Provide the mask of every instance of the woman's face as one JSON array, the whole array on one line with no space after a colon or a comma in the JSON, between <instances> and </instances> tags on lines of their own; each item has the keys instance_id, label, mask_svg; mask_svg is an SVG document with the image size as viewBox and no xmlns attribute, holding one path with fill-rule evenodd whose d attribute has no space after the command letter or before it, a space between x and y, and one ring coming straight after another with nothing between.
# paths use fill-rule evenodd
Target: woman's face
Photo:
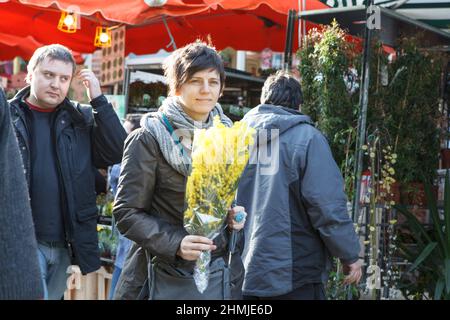
<instances>
[{"instance_id":1,"label":"woman's face","mask_svg":"<svg viewBox=\"0 0 450 320\"><path fill-rule=\"evenodd\" d=\"M201 121L205 122L208 118L209 112L213 109L219 98L221 87L220 76L217 70L213 69L206 69L197 72L177 90L176 94L182 102L184 111L193 119L197 121Z\"/></svg>"}]
</instances>

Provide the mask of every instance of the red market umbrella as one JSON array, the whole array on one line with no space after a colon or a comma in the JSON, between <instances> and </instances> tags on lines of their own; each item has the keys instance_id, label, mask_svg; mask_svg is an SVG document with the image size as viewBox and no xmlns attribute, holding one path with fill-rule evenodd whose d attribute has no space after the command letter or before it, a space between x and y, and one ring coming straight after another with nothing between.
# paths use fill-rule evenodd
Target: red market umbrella
<instances>
[{"instance_id":1,"label":"red market umbrella","mask_svg":"<svg viewBox=\"0 0 450 320\"><path fill-rule=\"evenodd\" d=\"M119 23L133 24L134 25L139 24L150 18L163 15L172 16L179 16L197 13L203 11L207 8L203 2L194 0L189 1L177 0L161 0L157 1L153 0L154 6L146 4L146 2L152 3L152 1L138 0L116 0L112 1L98 0L5 0L0 0L0 2L6 2L15 3L37 8L50 8L58 12L62 11L75 12L84 16L101 16L101 20ZM159 3L165 3L161 6L155 6Z\"/></svg>"},{"instance_id":2,"label":"red market umbrella","mask_svg":"<svg viewBox=\"0 0 450 320\"><path fill-rule=\"evenodd\" d=\"M277 51L283 51L285 43L287 16L289 9L298 9L299 0L200 0L208 6L208 10L203 12L187 16L155 17L144 26L130 26L127 31L126 48L127 52L133 52L139 54L155 52L162 48L172 50L174 46L166 47L171 43L172 37L177 47L182 46L198 38L207 39L209 35L215 47L220 50L229 46L239 50L260 51L267 48ZM307 0L305 10L322 9L328 7L319 1L313 0ZM298 48L298 40L295 35L293 46L294 51ZM307 23L305 28L310 29L313 24Z\"/></svg>"},{"instance_id":3,"label":"red market umbrella","mask_svg":"<svg viewBox=\"0 0 450 320\"><path fill-rule=\"evenodd\" d=\"M24 43L27 36L32 36L38 42L42 44L59 43L67 46L71 49L80 52L91 52L95 50L93 43L95 32L95 28L96 24L86 19L82 19L81 24L82 29L73 34L69 34L62 32L57 29L57 25L60 17L60 12L44 9L38 9L18 3L9 2L5 3L0 3L0 32L14 35L22 38Z\"/></svg>"},{"instance_id":4,"label":"red market umbrella","mask_svg":"<svg viewBox=\"0 0 450 320\"><path fill-rule=\"evenodd\" d=\"M270 7L278 13L285 14L291 9L299 10L303 0L194 0L118 0L112 1L96 0L0 0L0 2L13 2L43 8L53 8L58 10L73 11L86 16L90 16L99 13L106 20L113 22L119 22L128 24L137 25L144 23L150 19L163 15L170 16L184 16L199 13L209 9L217 10L218 7L228 10L253 10L257 8L261 5L266 5ZM327 8L328 6L317 0L306 0L304 10L313 10Z\"/></svg>"},{"instance_id":5,"label":"red market umbrella","mask_svg":"<svg viewBox=\"0 0 450 320\"><path fill-rule=\"evenodd\" d=\"M256 8L261 5L266 5L270 7L275 11L279 13L287 14L290 9L298 11L302 8L302 0L236 0L203 0L203 2L212 8L217 9L217 5L224 9L231 10L241 9L239 10L252 10ZM316 0L306 0L304 10L315 10L327 8L329 7L320 1Z\"/></svg>"},{"instance_id":6,"label":"red market umbrella","mask_svg":"<svg viewBox=\"0 0 450 320\"><path fill-rule=\"evenodd\" d=\"M35 50L44 45L37 41L31 36L22 37L4 33L0 33L0 60L10 60L17 56L19 56L26 60L30 59ZM79 64L85 62L80 53L72 51L76 62Z\"/></svg>"},{"instance_id":7,"label":"red market umbrella","mask_svg":"<svg viewBox=\"0 0 450 320\"><path fill-rule=\"evenodd\" d=\"M199 37L205 39L210 34L213 44L219 49L230 46L239 50L253 50L258 51L268 47L282 52L285 40L287 12L290 8L298 9L298 0L261 0L169 0L161 7L152 8L145 4L145 0L117 0L108 2L97 0L84 1L78 0L41 1L31 0L0 0L0 32L9 33L24 37L31 35L42 44L59 43L79 52L93 52L96 48L93 44L96 25L115 25L119 22L127 26L125 53L151 53L165 47L170 43L172 34L175 44L179 47L194 40ZM67 10L77 5L81 16L81 28L72 34L63 33L56 28L60 17L60 10ZM308 0L307 9L323 8L325 5L317 1ZM293 49L298 46L294 42Z\"/></svg>"},{"instance_id":8,"label":"red market umbrella","mask_svg":"<svg viewBox=\"0 0 450 320\"><path fill-rule=\"evenodd\" d=\"M199 38L205 40L210 37L215 47L220 50L226 47L232 47L239 50L245 50L260 51L268 47L276 51L283 51L285 39L287 17L283 14L276 13L266 6L261 6L252 11L238 10L227 10L220 8L203 13L182 17L170 17L164 18L168 29L161 18L145 26L135 27L129 27L127 31L126 46L127 51L139 54L155 52L162 48L173 51L173 47L166 47L171 41L171 35L176 45L180 47Z\"/></svg>"},{"instance_id":9,"label":"red market umbrella","mask_svg":"<svg viewBox=\"0 0 450 320\"><path fill-rule=\"evenodd\" d=\"M12 59L17 56L28 58L32 55L34 51L42 45L42 44L38 42L31 36L24 37L20 37L8 34L0 33L0 60L8 60Z\"/></svg>"},{"instance_id":10,"label":"red market umbrella","mask_svg":"<svg viewBox=\"0 0 450 320\"><path fill-rule=\"evenodd\" d=\"M144 0L119 0L115 1L93 0L87 1L83 0L65 1L67 0L53 1L17 0L0 0L0 32L25 37L31 35L39 42L43 44L59 43L79 52L92 52L97 49L94 45L95 32L96 26L112 26L120 24L130 24L141 23L146 20L154 17L191 14L207 9L206 5L184 5L182 0L170 0L161 8L152 8L145 4ZM79 12L80 26L76 33L65 33L57 29L62 10Z\"/></svg>"}]
</instances>

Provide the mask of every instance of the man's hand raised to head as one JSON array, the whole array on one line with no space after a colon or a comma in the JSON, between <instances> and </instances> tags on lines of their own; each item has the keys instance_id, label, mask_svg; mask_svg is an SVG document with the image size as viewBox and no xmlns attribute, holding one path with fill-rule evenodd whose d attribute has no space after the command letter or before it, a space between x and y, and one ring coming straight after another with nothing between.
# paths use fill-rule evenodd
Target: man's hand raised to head
<instances>
[{"instance_id":1,"label":"man's hand raised to head","mask_svg":"<svg viewBox=\"0 0 450 320\"><path fill-rule=\"evenodd\" d=\"M98 97L102 94L99 81L91 70L87 69L83 69L79 72L78 76L83 82L87 89L88 98L89 98L91 102L92 100Z\"/></svg>"}]
</instances>

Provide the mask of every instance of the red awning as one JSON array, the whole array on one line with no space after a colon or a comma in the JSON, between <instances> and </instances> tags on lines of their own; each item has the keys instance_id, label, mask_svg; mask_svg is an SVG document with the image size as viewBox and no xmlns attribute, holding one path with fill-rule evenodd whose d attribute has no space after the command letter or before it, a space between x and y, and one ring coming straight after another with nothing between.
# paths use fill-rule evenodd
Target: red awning
<instances>
[{"instance_id":1,"label":"red awning","mask_svg":"<svg viewBox=\"0 0 450 320\"><path fill-rule=\"evenodd\" d=\"M289 9L294 9L298 11L303 0L195 0L159 0L164 5L151 7L145 0L116 0L112 1L98 0L0 0L0 2L13 2L43 8L51 8L68 11L75 11L86 16L91 16L99 14L105 19L112 22L119 22L134 25L138 25L144 23L149 20L162 15L171 16L183 16L200 13L209 10L217 10L218 7L228 10L254 10L263 5L269 6L274 11L281 14L287 14ZM317 0L306 0L306 8L303 10L313 10L327 8L329 7Z\"/></svg>"},{"instance_id":2,"label":"red awning","mask_svg":"<svg viewBox=\"0 0 450 320\"><path fill-rule=\"evenodd\" d=\"M298 9L298 0L169 0L162 8L152 8L145 4L144 0L122 0L108 1L92 0L88 1L74 0L8 0L0 0L0 32L12 34L25 38L30 35L41 44L60 43L78 52L92 52L97 49L94 45L95 27L101 25L115 25L119 22L126 24L127 28L125 53L133 52L140 54L156 52L160 49L173 50L165 47L172 41L164 24L165 19L177 46L180 47L198 38L206 39L209 34L217 50L230 46L236 49L258 51L268 47L277 51L282 51L284 47L287 17L287 11L291 8ZM82 14L80 28L76 33L70 34L59 31L56 27L60 17L60 10L68 10L71 5L77 6ZM327 7L319 1L308 0L306 9L315 9ZM294 51L297 46L296 41L293 45ZM297 42L297 36L293 37Z\"/></svg>"},{"instance_id":3,"label":"red awning","mask_svg":"<svg viewBox=\"0 0 450 320\"><path fill-rule=\"evenodd\" d=\"M116 23L137 24L143 23L146 19L161 15L174 16L179 16L197 13L204 11L206 7L202 0L198 1L166 0L166 3L160 7L151 7L146 4L144 0L114 0L110 1L106 0L17 0L0 0L0 2L7 2L20 4L39 9L52 9L59 12L63 10L72 12L73 11L85 16L90 16L97 17L97 19ZM194 4L189 4L190 1Z\"/></svg>"},{"instance_id":4,"label":"red awning","mask_svg":"<svg viewBox=\"0 0 450 320\"><path fill-rule=\"evenodd\" d=\"M30 58L36 49L44 45L36 40L31 36L22 37L4 33L0 33L0 60L8 60L12 59L17 56L19 56L27 60ZM80 64L84 62L84 60L80 53L72 50L76 63Z\"/></svg>"},{"instance_id":5,"label":"red awning","mask_svg":"<svg viewBox=\"0 0 450 320\"><path fill-rule=\"evenodd\" d=\"M209 35L215 47L220 50L226 47L232 47L238 50L260 51L266 48L270 48L275 51L283 51L285 43L287 15L278 13L274 11L264 4L253 10L227 10L220 7L215 10L210 10L205 13L181 17L165 17L169 29L178 48L199 38L206 40ZM169 34L161 18L146 26L136 27L128 27L126 41L126 51L140 54L156 52L160 49L173 50L173 47L166 48L171 41ZM298 38L295 34L293 47L298 48Z\"/></svg>"},{"instance_id":6,"label":"red awning","mask_svg":"<svg viewBox=\"0 0 450 320\"><path fill-rule=\"evenodd\" d=\"M31 36L24 37L20 37L8 34L0 33L0 60L8 60L12 59L17 56L25 57L29 58L37 48L43 45L38 42Z\"/></svg>"}]
</instances>

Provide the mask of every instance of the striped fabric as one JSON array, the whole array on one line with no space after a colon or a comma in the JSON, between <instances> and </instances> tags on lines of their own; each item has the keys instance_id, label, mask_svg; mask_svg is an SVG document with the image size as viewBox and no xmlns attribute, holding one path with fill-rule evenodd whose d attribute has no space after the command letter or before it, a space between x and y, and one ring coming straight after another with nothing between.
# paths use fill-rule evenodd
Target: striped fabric
<instances>
[{"instance_id":1,"label":"striped fabric","mask_svg":"<svg viewBox=\"0 0 450 320\"><path fill-rule=\"evenodd\" d=\"M397 12L411 18L419 20L450 33L450 0L375 0L373 3L393 9ZM364 5L366 0L320 0L321 2L326 4L331 7L350 7Z\"/></svg>"}]
</instances>

